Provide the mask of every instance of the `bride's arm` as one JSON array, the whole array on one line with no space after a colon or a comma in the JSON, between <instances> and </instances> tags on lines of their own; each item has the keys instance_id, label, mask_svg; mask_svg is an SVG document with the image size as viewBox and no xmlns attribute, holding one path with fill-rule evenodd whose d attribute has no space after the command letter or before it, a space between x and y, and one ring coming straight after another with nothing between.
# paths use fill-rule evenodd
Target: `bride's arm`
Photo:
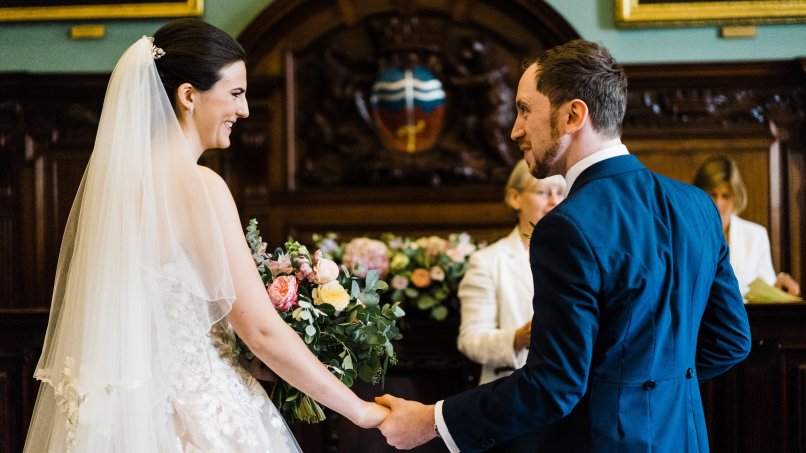
<instances>
[{"instance_id":1,"label":"bride's arm","mask_svg":"<svg viewBox=\"0 0 806 453\"><path fill-rule=\"evenodd\" d=\"M228 188L222 179L211 170L204 169L204 178L214 204L221 227L236 293L236 299L228 318L236 332L254 354L278 375L298 389L324 405L341 414L357 425L365 428L376 427L389 412L386 408L360 399L328 370L310 351L298 335L278 315L269 299L244 237L236 207Z\"/></svg>"}]
</instances>

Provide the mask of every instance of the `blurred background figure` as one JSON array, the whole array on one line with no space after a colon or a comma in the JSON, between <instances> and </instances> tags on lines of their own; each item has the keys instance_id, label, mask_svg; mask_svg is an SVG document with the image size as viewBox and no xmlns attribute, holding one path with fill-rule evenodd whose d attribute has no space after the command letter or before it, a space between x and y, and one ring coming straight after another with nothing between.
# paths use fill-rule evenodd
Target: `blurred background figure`
<instances>
[{"instance_id":1,"label":"blurred background figure","mask_svg":"<svg viewBox=\"0 0 806 453\"><path fill-rule=\"evenodd\" d=\"M799 285L789 274L782 272L776 275L772 264L769 238L766 229L761 225L743 219L738 216L747 206L747 193L737 165L732 159L720 156L708 159L699 168L694 179L694 185L708 193L714 201L720 214L724 233L730 249L730 261L739 284L740 290L743 295L747 293L749 284L758 278L793 295L800 295Z\"/></svg>"},{"instance_id":2,"label":"blurred background figure","mask_svg":"<svg viewBox=\"0 0 806 453\"><path fill-rule=\"evenodd\" d=\"M532 176L525 161L519 160L511 173L506 186L504 201L515 217L516 226L509 235L472 254L467 271L458 289L458 296L461 302L461 325L457 344L460 351L472 360L482 365L480 385L506 375L525 364L531 331L533 280L529 263L529 239L534 225L554 207L564 199L565 181L560 175L538 180Z\"/></svg>"}]
</instances>

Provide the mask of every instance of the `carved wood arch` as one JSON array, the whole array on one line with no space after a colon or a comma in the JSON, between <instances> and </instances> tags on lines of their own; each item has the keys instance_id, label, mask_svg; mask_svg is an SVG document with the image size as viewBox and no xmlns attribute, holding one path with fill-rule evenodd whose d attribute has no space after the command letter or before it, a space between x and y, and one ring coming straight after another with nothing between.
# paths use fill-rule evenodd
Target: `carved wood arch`
<instances>
[{"instance_id":1,"label":"carved wood arch","mask_svg":"<svg viewBox=\"0 0 806 453\"><path fill-rule=\"evenodd\" d=\"M238 37L248 54L250 119L241 125L236 138L237 152L222 154L220 168L227 176L239 202L244 218L258 217L267 242L279 245L289 233L305 241L313 232L336 231L348 236L394 231L401 234L441 234L465 229L485 241L499 238L512 225L501 198L508 173L521 153L508 138L514 115L514 91L523 60L548 48L579 36L548 4L524 0L388 1L353 0L329 1L278 0L269 5ZM434 126L436 141L420 152L411 153L395 149L379 132L384 126L374 115L371 93L380 73L389 68L406 68L423 67L443 88L445 95L443 120Z\"/></svg>"}]
</instances>

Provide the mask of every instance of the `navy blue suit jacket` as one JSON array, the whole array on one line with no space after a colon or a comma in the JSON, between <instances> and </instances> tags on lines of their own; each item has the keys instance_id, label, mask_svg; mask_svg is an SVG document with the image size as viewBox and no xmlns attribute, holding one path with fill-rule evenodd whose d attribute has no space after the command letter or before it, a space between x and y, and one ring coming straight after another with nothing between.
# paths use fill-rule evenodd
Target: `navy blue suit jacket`
<instances>
[{"instance_id":1,"label":"navy blue suit jacket","mask_svg":"<svg viewBox=\"0 0 806 453\"><path fill-rule=\"evenodd\" d=\"M538 223L532 236L530 254L535 290L531 345L526 365L512 375L444 400L442 412L450 433L462 452L482 451L521 434L539 432L535 452L708 452L708 442L698 382L718 375L745 358L750 349L750 332L746 313L732 269L719 215L712 200L700 189L652 173L632 155L610 158L588 168L577 178L568 197Z\"/></svg>"}]
</instances>

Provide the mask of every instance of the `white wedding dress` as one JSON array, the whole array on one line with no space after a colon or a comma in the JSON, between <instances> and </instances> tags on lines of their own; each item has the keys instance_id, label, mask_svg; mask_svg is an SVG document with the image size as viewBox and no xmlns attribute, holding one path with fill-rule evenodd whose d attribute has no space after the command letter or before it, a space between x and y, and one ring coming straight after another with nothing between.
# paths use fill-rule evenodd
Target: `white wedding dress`
<instances>
[{"instance_id":1,"label":"white wedding dress","mask_svg":"<svg viewBox=\"0 0 806 453\"><path fill-rule=\"evenodd\" d=\"M237 301L217 213L197 164L197 157L190 151L155 66L156 51L150 38L142 37L123 54L110 79L92 155L67 222L59 256L48 328L35 376L41 383L25 446L24 453L177 453L300 452L291 432L261 386L238 363L234 347L234 336L226 317Z\"/></svg>"},{"instance_id":2,"label":"white wedding dress","mask_svg":"<svg viewBox=\"0 0 806 453\"><path fill-rule=\"evenodd\" d=\"M168 399L176 436L178 451L190 453L203 452L233 453L238 452L296 452L300 450L285 422L258 381L240 366L237 359L234 334L226 320L219 321L209 330L196 319L195 308L200 305L181 283L164 279L164 295L169 301L166 305L167 318L176 360L169 368L168 377L171 394Z\"/></svg>"}]
</instances>

